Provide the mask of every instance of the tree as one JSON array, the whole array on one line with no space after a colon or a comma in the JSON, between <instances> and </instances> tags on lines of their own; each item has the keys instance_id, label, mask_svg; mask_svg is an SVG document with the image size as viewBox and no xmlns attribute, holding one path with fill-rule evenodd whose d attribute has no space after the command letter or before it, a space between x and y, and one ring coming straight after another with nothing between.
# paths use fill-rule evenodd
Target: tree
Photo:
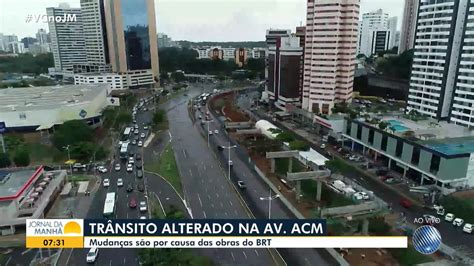
<instances>
[{"instance_id":1,"label":"tree","mask_svg":"<svg viewBox=\"0 0 474 266\"><path fill-rule=\"evenodd\" d=\"M53 143L57 149L62 150L68 145L72 145L81 142L93 141L93 131L84 121L80 120L72 120L66 122L58 127L53 137Z\"/></svg>"},{"instance_id":2,"label":"tree","mask_svg":"<svg viewBox=\"0 0 474 266\"><path fill-rule=\"evenodd\" d=\"M133 119L131 114L127 112L124 111L124 112L119 113L116 119L116 123L119 125L127 124L131 123Z\"/></svg>"},{"instance_id":3,"label":"tree","mask_svg":"<svg viewBox=\"0 0 474 266\"><path fill-rule=\"evenodd\" d=\"M176 71L171 74L171 78L176 82L182 82L186 80L186 78L183 72L180 72Z\"/></svg>"},{"instance_id":4,"label":"tree","mask_svg":"<svg viewBox=\"0 0 474 266\"><path fill-rule=\"evenodd\" d=\"M158 110L153 113L153 117L152 120L154 125L157 125L165 121L166 113L165 111L160 109L161 110Z\"/></svg>"},{"instance_id":5,"label":"tree","mask_svg":"<svg viewBox=\"0 0 474 266\"><path fill-rule=\"evenodd\" d=\"M389 125L387 122L381 121L378 126L380 128L378 129L385 130Z\"/></svg>"},{"instance_id":6,"label":"tree","mask_svg":"<svg viewBox=\"0 0 474 266\"><path fill-rule=\"evenodd\" d=\"M308 151L310 147L308 143L306 141L300 140L293 140L295 141L291 141L289 144L291 150Z\"/></svg>"},{"instance_id":7,"label":"tree","mask_svg":"<svg viewBox=\"0 0 474 266\"><path fill-rule=\"evenodd\" d=\"M19 148L15 153L13 159L14 162L16 166L20 167L24 166L28 166L30 163L30 156L28 150L27 150L24 148Z\"/></svg>"},{"instance_id":8,"label":"tree","mask_svg":"<svg viewBox=\"0 0 474 266\"><path fill-rule=\"evenodd\" d=\"M11 161L8 154L6 153L0 153L0 168L5 168L10 166L11 165Z\"/></svg>"},{"instance_id":9,"label":"tree","mask_svg":"<svg viewBox=\"0 0 474 266\"><path fill-rule=\"evenodd\" d=\"M293 134L287 131L283 131L277 135L276 138L278 140L282 142L290 142L294 140L295 139Z\"/></svg>"},{"instance_id":10,"label":"tree","mask_svg":"<svg viewBox=\"0 0 474 266\"><path fill-rule=\"evenodd\" d=\"M91 142L78 142L80 143L76 143L71 146L70 147L70 152L71 158L77 159L80 160L89 160L92 156L94 152L94 144Z\"/></svg>"},{"instance_id":11,"label":"tree","mask_svg":"<svg viewBox=\"0 0 474 266\"><path fill-rule=\"evenodd\" d=\"M167 72L161 72L160 75L160 80L165 81L169 80L170 78Z\"/></svg>"}]
</instances>

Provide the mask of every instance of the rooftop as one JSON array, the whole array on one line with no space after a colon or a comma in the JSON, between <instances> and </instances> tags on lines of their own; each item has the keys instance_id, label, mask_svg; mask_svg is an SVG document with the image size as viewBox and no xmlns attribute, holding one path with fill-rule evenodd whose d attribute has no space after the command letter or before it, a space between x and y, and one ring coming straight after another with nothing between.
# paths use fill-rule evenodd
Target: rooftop
<instances>
[{"instance_id":1,"label":"rooftop","mask_svg":"<svg viewBox=\"0 0 474 266\"><path fill-rule=\"evenodd\" d=\"M39 170L43 168L37 170L33 170L11 171L12 172L4 171L0 171L0 176L3 176L2 180L0 183L0 198L11 197L16 197L20 193L22 189L26 188L30 180L33 180L34 174Z\"/></svg>"},{"instance_id":2,"label":"rooftop","mask_svg":"<svg viewBox=\"0 0 474 266\"><path fill-rule=\"evenodd\" d=\"M3 89L0 90L0 113L3 112L28 111L35 110L51 109L55 108L59 105L64 106L72 106L77 104L91 101L99 95L104 93L110 86L109 84L82 84L80 85L46 86L38 87L13 88Z\"/></svg>"},{"instance_id":3,"label":"rooftop","mask_svg":"<svg viewBox=\"0 0 474 266\"><path fill-rule=\"evenodd\" d=\"M447 155L452 155L474 153L474 131L464 127L443 121L438 121L431 119L425 119L416 121L400 116L384 116L380 118L389 124L387 131L401 137L410 138L414 141L422 145L431 149Z\"/></svg>"}]
</instances>

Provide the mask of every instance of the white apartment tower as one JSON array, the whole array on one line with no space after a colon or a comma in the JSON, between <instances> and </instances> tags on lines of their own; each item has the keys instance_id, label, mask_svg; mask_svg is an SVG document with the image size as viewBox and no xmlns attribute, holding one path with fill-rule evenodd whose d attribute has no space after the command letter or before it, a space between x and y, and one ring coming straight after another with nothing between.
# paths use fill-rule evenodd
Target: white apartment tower
<instances>
[{"instance_id":1,"label":"white apartment tower","mask_svg":"<svg viewBox=\"0 0 474 266\"><path fill-rule=\"evenodd\" d=\"M108 50L106 49L107 41L105 28L103 0L80 0L81 12L81 16L83 27L84 37L86 48L87 61L88 65L104 65L108 63Z\"/></svg>"},{"instance_id":2,"label":"white apartment tower","mask_svg":"<svg viewBox=\"0 0 474 266\"><path fill-rule=\"evenodd\" d=\"M452 106L457 116L454 120L462 120L459 111L469 109L462 109L461 99L465 94L461 92L468 88L469 78L466 79L466 74L473 72L469 70L470 52L470 42L469 38L463 40L467 14L471 0L422 0L419 5L414 48L414 55L407 106L407 111L415 110L422 114L432 117L439 120L449 118ZM461 55L461 48L465 59L460 64L460 77L457 78L458 63ZM456 94L457 105L453 106L454 89L459 90Z\"/></svg>"},{"instance_id":3,"label":"white apartment tower","mask_svg":"<svg viewBox=\"0 0 474 266\"><path fill-rule=\"evenodd\" d=\"M405 0L402 23L399 46L399 52L400 54L404 52L413 48L416 28L417 15L418 13L419 0Z\"/></svg>"},{"instance_id":4,"label":"white apartment tower","mask_svg":"<svg viewBox=\"0 0 474 266\"><path fill-rule=\"evenodd\" d=\"M469 127L474 127L474 1L472 0L467 2L468 8L468 13L467 22L466 22L460 57L460 63L458 67L458 71L456 77L455 91L452 105L450 118L451 122Z\"/></svg>"},{"instance_id":5,"label":"white apartment tower","mask_svg":"<svg viewBox=\"0 0 474 266\"><path fill-rule=\"evenodd\" d=\"M371 12L363 14L361 23L359 27L360 32L358 42L358 54L363 54L367 56L371 56L373 33L374 31L383 30L388 30L388 21L389 17L387 13L384 13L382 9L378 9L378 10Z\"/></svg>"},{"instance_id":6,"label":"white apartment tower","mask_svg":"<svg viewBox=\"0 0 474 266\"><path fill-rule=\"evenodd\" d=\"M395 47L398 47L399 45L396 41L397 27L398 19L395 15L394 17L390 17L387 21L387 28L389 32L389 40L388 49L391 49Z\"/></svg>"},{"instance_id":7,"label":"white apartment tower","mask_svg":"<svg viewBox=\"0 0 474 266\"><path fill-rule=\"evenodd\" d=\"M350 102L352 99L354 74L356 63L357 42L358 30L358 23L360 4L360 0L308 0L307 7L307 19L305 40L303 90L302 105L303 109L317 113L330 114L335 103L340 102Z\"/></svg>"},{"instance_id":8,"label":"white apartment tower","mask_svg":"<svg viewBox=\"0 0 474 266\"><path fill-rule=\"evenodd\" d=\"M74 64L84 64L87 62L81 17L81 10L78 8L71 8L64 4L59 7L55 8L47 8L46 10L48 17L61 17L71 15L76 17L75 21L73 20L64 22L60 21L50 20L48 23L51 41L51 45L54 61L56 71L63 72L72 71Z\"/></svg>"}]
</instances>

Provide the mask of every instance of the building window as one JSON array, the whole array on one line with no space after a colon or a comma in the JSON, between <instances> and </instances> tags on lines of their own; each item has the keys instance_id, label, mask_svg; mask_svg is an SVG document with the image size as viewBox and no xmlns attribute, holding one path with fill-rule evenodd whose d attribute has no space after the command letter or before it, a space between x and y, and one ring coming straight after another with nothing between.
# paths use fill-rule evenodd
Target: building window
<instances>
[{"instance_id":1,"label":"building window","mask_svg":"<svg viewBox=\"0 0 474 266\"><path fill-rule=\"evenodd\" d=\"M401 140L397 140L396 149L396 157L401 157L403 149L403 141Z\"/></svg>"},{"instance_id":2,"label":"building window","mask_svg":"<svg viewBox=\"0 0 474 266\"><path fill-rule=\"evenodd\" d=\"M359 124L357 127L357 139L361 140L359 139L361 139L362 131L362 125Z\"/></svg>"},{"instance_id":3,"label":"building window","mask_svg":"<svg viewBox=\"0 0 474 266\"><path fill-rule=\"evenodd\" d=\"M411 160L411 163L415 165L418 165L420 156L420 151L419 147L414 147Z\"/></svg>"},{"instance_id":4,"label":"building window","mask_svg":"<svg viewBox=\"0 0 474 266\"><path fill-rule=\"evenodd\" d=\"M346 134L348 135L352 135L351 134L352 123L351 122L347 122L346 130Z\"/></svg>"},{"instance_id":5,"label":"building window","mask_svg":"<svg viewBox=\"0 0 474 266\"><path fill-rule=\"evenodd\" d=\"M20 121L21 120L25 120L26 118L26 114L24 113L20 113L19 116Z\"/></svg>"},{"instance_id":6,"label":"building window","mask_svg":"<svg viewBox=\"0 0 474 266\"><path fill-rule=\"evenodd\" d=\"M388 138L385 134L384 136L383 134L381 144L381 149L384 151L386 151L387 147Z\"/></svg>"},{"instance_id":7,"label":"building window","mask_svg":"<svg viewBox=\"0 0 474 266\"><path fill-rule=\"evenodd\" d=\"M374 130L372 129L369 130L368 142L372 145L373 145L374 139Z\"/></svg>"},{"instance_id":8,"label":"building window","mask_svg":"<svg viewBox=\"0 0 474 266\"><path fill-rule=\"evenodd\" d=\"M437 155L433 154L431 159L430 170L433 173L437 173L439 171L440 161L440 157Z\"/></svg>"}]
</instances>

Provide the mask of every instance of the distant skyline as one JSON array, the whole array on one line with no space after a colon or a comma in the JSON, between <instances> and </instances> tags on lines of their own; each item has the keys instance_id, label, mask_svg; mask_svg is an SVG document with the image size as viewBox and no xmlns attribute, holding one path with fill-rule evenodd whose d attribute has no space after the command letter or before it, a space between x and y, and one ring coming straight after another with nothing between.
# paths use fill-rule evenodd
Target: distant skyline
<instances>
[{"instance_id":1,"label":"distant skyline","mask_svg":"<svg viewBox=\"0 0 474 266\"><path fill-rule=\"evenodd\" d=\"M165 33L174 40L203 41L263 41L265 37L265 30L271 28L281 28L295 30L296 26L304 25L306 20L306 0L201 0L155 0L157 31ZM80 7L80 0L0 0L0 33L7 35L14 34L20 38L27 37L34 37L39 28L44 28L49 32L47 23L37 23L33 22L27 23L25 19L29 15L38 16L46 13L46 7L56 7L61 3L67 3L72 7ZM389 16L398 16L398 28L400 28L404 0L361 0L361 14L382 8Z\"/></svg>"}]
</instances>

